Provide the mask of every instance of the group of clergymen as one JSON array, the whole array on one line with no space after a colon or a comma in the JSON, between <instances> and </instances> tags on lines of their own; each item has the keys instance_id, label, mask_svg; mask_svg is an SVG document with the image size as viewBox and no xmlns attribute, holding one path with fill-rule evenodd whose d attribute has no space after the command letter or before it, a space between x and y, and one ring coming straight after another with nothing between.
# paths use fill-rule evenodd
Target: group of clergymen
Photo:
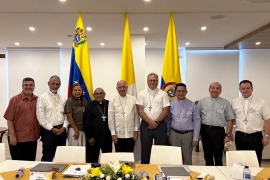
<instances>
[{"instance_id":1,"label":"group of clergymen","mask_svg":"<svg viewBox=\"0 0 270 180\"><path fill-rule=\"evenodd\" d=\"M270 118L270 111L265 101L252 95L253 88L251 80L244 80L239 83L239 89L242 95L231 102L220 97L222 89L221 84L217 82L211 83L209 89L210 96L200 100L197 105L186 97L188 91L184 83L176 84L174 89L176 98L170 102L167 93L157 88L159 79L157 74L151 72L147 77L148 88L140 92L137 97L127 94L128 87L126 81L121 80L117 82L118 95L109 101L105 99L106 92L101 88L95 88L94 93L95 100L88 104L84 98L82 86L75 82L71 89L70 98L66 100L64 96L58 94L58 90L61 85L61 79L55 75L50 78L48 83L49 91L37 97L33 92L35 88L34 79L28 77L23 79L21 93L11 98L4 117L7 121L8 129L8 141L11 156L13 160L27 160L34 161L36 157L37 141L39 137L42 142L42 161L53 161L57 146L65 146L67 138L69 146L86 146L87 162L98 162L100 150L104 153L112 151L112 142L114 143L116 152L133 152L136 140L140 137L141 145L141 164L149 164L153 139L155 145L165 145L169 143L173 146L181 147L185 165L192 165L192 149L198 145L198 139L202 140L205 161L207 166L215 165L222 166L224 144L230 141L235 141L237 150L255 150L260 165L264 146L269 144ZM236 127L235 137L233 137L232 130L234 123Z\"/></svg>"}]
</instances>

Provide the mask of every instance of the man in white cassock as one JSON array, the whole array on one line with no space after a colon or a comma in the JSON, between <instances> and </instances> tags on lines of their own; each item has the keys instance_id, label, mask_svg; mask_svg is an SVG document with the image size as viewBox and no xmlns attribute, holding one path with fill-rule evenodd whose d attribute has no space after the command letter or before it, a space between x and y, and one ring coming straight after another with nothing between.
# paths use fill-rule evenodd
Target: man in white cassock
<instances>
[{"instance_id":1,"label":"man in white cassock","mask_svg":"<svg viewBox=\"0 0 270 180\"><path fill-rule=\"evenodd\" d=\"M128 86L127 87L127 82L123 80L121 80L117 82L117 86L116 88L119 94L115 97L110 100L108 113L108 117L109 127L111 132L112 140L114 143L116 152L133 152L135 144L135 142L138 137L139 117L137 112L136 103L136 98L133 96L127 94Z\"/></svg>"}]
</instances>

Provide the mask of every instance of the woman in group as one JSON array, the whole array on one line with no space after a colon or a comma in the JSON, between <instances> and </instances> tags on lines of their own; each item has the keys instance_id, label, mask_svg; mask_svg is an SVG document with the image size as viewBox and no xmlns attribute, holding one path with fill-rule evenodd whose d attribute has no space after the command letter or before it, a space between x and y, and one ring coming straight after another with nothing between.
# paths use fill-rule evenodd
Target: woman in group
<instances>
[{"instance_id":1,"label":"woman in group","mask_svg":"<svg viewBox=\"0 0 270 180\"><path fill-rule=\"evenodd\" d=\"M85 146L86 141L85 134L83 130L83 112L87 104L87 103L83 95L83 91L82 87L79 83L75 83L72 85L70 97L67 101L65 105L65 112L67 116L68 122L69 120L68 140L68 145L71 146Z\"/></svg>"}]
</instances>

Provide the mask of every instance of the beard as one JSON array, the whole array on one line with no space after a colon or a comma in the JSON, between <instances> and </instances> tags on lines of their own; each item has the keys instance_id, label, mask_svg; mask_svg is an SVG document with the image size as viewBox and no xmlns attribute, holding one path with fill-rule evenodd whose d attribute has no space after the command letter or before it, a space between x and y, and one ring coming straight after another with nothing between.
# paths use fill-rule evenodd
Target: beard
<instances>
[{"instance_id":1,"label":"beard","mask_svg":"<svg viewBox=\"0 0 270 180\"><path fill-rule=\"evenodd\" d=\"M51 92L55 94L57 93L57 90L50 89Z\"/></svg>"},{"instance_id":2,"label":"beard","mask_svg":"<svg viewBox=\"0 0 270 180\"><path fill-rule=\"evenodd\" d=\"M27 95L31 95L33 92L33 90L23 90L23 93Z\"/></svg>"}]
</instances>

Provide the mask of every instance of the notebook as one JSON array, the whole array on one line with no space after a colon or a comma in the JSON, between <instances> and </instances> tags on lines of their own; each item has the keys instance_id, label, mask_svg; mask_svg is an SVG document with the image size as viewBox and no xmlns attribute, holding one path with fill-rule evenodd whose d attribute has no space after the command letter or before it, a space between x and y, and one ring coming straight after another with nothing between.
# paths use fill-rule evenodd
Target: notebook
<instances>
[{"instance_id":1,"label":"notebook","mask_svg":"<svg viewBox=\"0 0 270 180\"><path fill-rule=\"evenodd\" d=\"M40 163L38 164L34 167L31 169L30 170L30 171L41 172L45 172L51 170L53 168L59 168L58 172L62 172L68 165L69 164L63 164L47 163Z\"/></svg>"},{"instance_id":2,"label":"notebook","mask_svg":"<svg viewBox=\"0 0 270 180\"><path fill-rule=\"evenodd\" d=\"M178 180L179 176L181 178L188 177L186 178L190 177L190 175L184 167L161 167L162 172L165 178L166 177L168 179L172 179L177 178Z\"/></svg>"}]
</instances>

